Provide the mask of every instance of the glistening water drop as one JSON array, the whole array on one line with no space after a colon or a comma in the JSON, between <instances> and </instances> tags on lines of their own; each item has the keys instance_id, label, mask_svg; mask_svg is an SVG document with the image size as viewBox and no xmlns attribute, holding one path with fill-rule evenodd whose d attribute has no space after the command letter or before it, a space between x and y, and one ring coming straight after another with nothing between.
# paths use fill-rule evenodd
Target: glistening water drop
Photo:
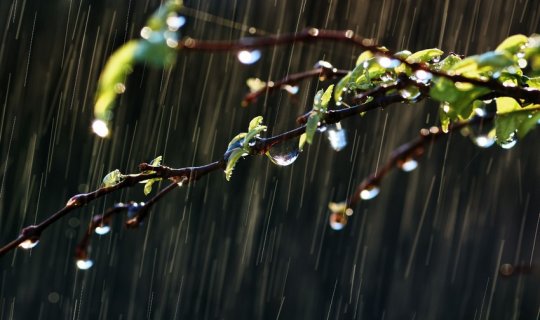
<instances>
[{"instance_id":1,"label":"glistening water drop","mask_svg":"<svg viewBox=\"0 0 540 320\"><path fill-rule=\"evenodd\" d=\"M347 216L337 212L334 212L330 215L329 220L329 224L332 229L337 231L341 230L346 226L347 222Z\"/></svg>"},{"instance_id":2,"label":"glistening water drop","mask_svg":"<svg viewBox=\"0 0 540 320\"><path fill-rule=\"evenodd\" d=\"M285 141L279 144L272 147L267 153L268 158L275 164L282 166L286 166L290 165L295 162L298 157L300 153L300 148L299 150L298 143L299 139L290 139L292 140Z\"/></svg>"},{"instance_id":3,"label":"glistening water drop","mask_svg":"<svg viewBox=\"0 0 540 320\"><path fill-rule=\"evenodd\" d=\"M260 59L262 53L258 50L248 51L250 50L242 50L237 53L237 57L239 61L243 64L252 64L256 62Z\"/></svg>"},{"instance_id":4,"label":"glistening water drop","mask_svg":"<svg viewBox=\"0 0 540 320\"><path fill-rule=\"evenodd\" d=\"M86 270L90 269L93 265L94 264L92 260L88 259L78 259L76 263L78 269L82 270Z\"/></svg>"}]
</instances>

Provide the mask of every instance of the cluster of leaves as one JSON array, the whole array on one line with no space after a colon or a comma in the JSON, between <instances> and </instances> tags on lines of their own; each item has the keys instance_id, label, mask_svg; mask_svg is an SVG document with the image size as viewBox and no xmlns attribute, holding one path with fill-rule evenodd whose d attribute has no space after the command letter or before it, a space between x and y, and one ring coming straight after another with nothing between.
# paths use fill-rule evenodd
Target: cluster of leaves
<instances>
[{"instance_id":1,"label":"cluster of leaves","mask_svg":"<svg viewBox=\"0 0 540 320\"><path fill-rule=\"evenodd\" d=\"M125 179L126 175L122 174L118 168L106 174L104 178L103 178L101 187L107 188L112 187L120 183ZM163 179L159 177L141 181L140 183L146 183L143 190L145 195L151 193L153 184L162 180ZM157 166L161 165L162 160L162 156L158 156L150 162L150 166ZM156 172L149 170L143 172L140 174L151 174Z\"/></svg>"}]
</instances>

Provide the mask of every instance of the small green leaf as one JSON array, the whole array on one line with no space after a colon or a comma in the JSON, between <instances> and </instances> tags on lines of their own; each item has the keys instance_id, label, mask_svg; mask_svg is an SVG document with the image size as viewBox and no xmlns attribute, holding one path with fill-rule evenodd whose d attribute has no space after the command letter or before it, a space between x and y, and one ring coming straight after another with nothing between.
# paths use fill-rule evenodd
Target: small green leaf
<instances>
[{"instance_id":1,"label":"small green leaf","mask_svg":"<svg viewBox=\"0 0 540 320\"><path fill-rule=\"evenodd\" d=\"M236 145L243 139L244 139L247 134L248 133L244 132L238 134L229 142L227 150L231 149L231 147L238 147L234 145Z\"/></svg>"},{"instance_id":2,"label":"small green leaf","mask_svg":"<svg viewBox=\"0 0 540 320\"><path fill-rule=\"evenodd\" d=\"M257 116L251 120L249 124L248 131L252 131L253 130L261 124L263 120L263 117L261 116Z\"/></svg>"},{"instance_id":3,"label":"small green leaf","mask_svg":"<svg viewBox=\"0 0 540 320\"><path fill-rule=\"evenodd\" d=\"M327 109L328 104L332 96L332 93L334 86L332 83L326 90L322 96L321 101L321 111L325 112Z\"/></svg>"},{"instance_id":4,"label":"small green leaf","mask_svg":"<svg viewBox=\"0 0 540 320\"><path fill-rule=\"evenodd\" d=\"M507 52L511 54L515 54L519 52L524 45L528 42L528 37L525 37L527 36L520 34L516 34L518 35L513 35L505 39L495 50L496 51L503 51Z\"/></svg>"},{"instance_id":5,"label":"small green leaf","mask_svg":"<svg viewBox=\"0 0 540 320\"><path fill-rule=\"evenodd\" d=\"M374 57L373 53L370 51L364 51L363 53L359 55L355 64L355 66L361 65L364 62Z\"/></svg>"},{"instance_id":6,"label":"small green leaf","mask_svg":"<svg viewBox=\"0 0 540 320\"><path fill-rule=\"evenodd\" d=\"M351 77L351 74L349 73L345 76L338 82L334 91L334 99L336 103L340 103L342 99L343 90L344 90L350 81Z\"/></svg>"},{"instance_id":7,"label":"small green leaf","mask_svg":"<svg viewBox=\"0 0 540 320\"><path fill-rule=\"evenodd\" d=\"M123 176L121 172L117 169L115 170L110 172L103 178L102 183L102 187L111 187L119 183L123 178Z\"/></svg>"},{"instance_id":8,"label":"small green leaf","mask_svg":"<svg viewBox=\"0 0 540 320\"><path fill-rule=\"evenodd\" d=\"M239 159L248 154L241 148L237 148L232 151L227 160L227 163L225 171L226 180L229 181L232 175L235 166Z\"/></svg>"},{"instance_id":9,"label":"small green leaf","mask_svg":"<svg viewBox=\"0 0 540 320\"><path fill-rule=\"evenodd\" d=\"M258 78L248 78L246 82L247 85L252 93L255 92L259 91L264 88L266 87L266 82L263 81Z\"/></svg>"},{"instance_id":10,"label":"small green leaf","mask_svg":"<svg viewBox=\"0 0 540 320\"><path fill-rule=\"evenodd\" d=\"M153 166L159 166L161 164L162 160L162 156L161 155L157 157L151 161L150 165Z\"/></svg>"},{"instance_id":11,"label":"small green leaf","mask_svg":"<svg viewBox=\"0 0 540 320\"><path fill-rule=\"evenodd\" d=\"M154 183L162 180L162 178L153 178L148 180L147 180L146 184L145 182L144 191L143 189L145 195L148 195L152 190L152 186Z\"/></svg>"},{"instance_id":12,"label":"small green leaf","mask_svg":"<svg viewBox=\"0 0 540 320\"><path fill-rule=\"evenodd\" d=\"M307 136L307 135L308 134L304 133L300 136L299 141L299 147L300 151L303 151L303 148L306 142Z\"/></svg>"},{"instance_id":13,"label":"small green leaf","mask_svg":"<svg viewBox=\"0 0 540 320\"><path fill-rule=\"evenodd\" d=\"M331 212L345 214L346 211L348 207L346 202L340 202L338 203L332 202L331 201L328 205L328 209L329 208Z\"/></svg>"},{"instance_id":14,"label":"small green leaf","mask_svg":"<svg viewBox=\"0 0 540 320\"><path fill-rule=\"evenodd\" d=\"M482 87L475 86L469 83L455 83L445 78L435 77L433 81L434 83L430 89L430 95L432 98L441 102L447 102L441 106L448 110L442 110L446 113L450 120L466 119L471 116L473 109L473 101L488 93L489 89Z\"/></svg>"},{"instance_id":15,"label":"small green leaf","mask_svg":"<svg viewBox=\"0 0 540 320\"><path fill-rule=\"evenodd\" d=\"M311 144L315 133L317 129L320 118L320 117L319 113L313 111L308 119L306 126L306 143Z\"/></svg>"},{"instance_id":16,"label":"small green leaf","mask_svg":"<svg viewBox=\"0 0 540 320\"><path fill-rule=\"evenodd\" d=\"M258 136L259 134L267 129L267 126L261 125L263 118L262 116L257 116L250 121L248 133L245 135L243 143L243 148L247 151L249 148L249 142L254 138Z\"/></svg>"},{"instance_id":17,"label":"small green leaf","mask_svg":"<svg viewBox=\"0 0 540 320\"><path fill-rule=\"evenodd\" d=\"M441 56L444 52L442 50L435 48L430 48L432 49L427 49L416 52L412 54L406 58L406 62L411 63L421 63L428 62L436 58Z\"/></svg>"}]
</instances>

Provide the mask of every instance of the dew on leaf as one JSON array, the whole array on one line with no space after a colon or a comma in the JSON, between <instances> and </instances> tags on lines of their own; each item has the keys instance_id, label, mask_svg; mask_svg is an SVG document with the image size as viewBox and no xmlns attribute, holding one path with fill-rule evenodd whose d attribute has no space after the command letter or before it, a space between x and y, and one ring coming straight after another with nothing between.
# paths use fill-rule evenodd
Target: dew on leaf
<instances>
[{"instance_id":1,"label":"dew on leaf","mask_svg":"<svg viewBox=\"0 0 540 320\"><path fill-rule=\"evenodd\" d=\"M242 50L237 53L237 57L239 61L243 64L252 64L258 61L261 57L261 52L258 50L249 51L247 50Z\"/></svg>"},{"instance_id":2,"label":"dew on leaf","mask_svg":"<svg viewBox=\"0 0 540 320\"><path fill-rule=\"evenodd\" d=\"M500 144L501 148L506 149L510 149L514 147L517 143L517 139L514 134L510 139L501 143Z\"/></svg>"},{"instance_id":3,"label":"dew on leaf","mask_svg":"<svg viewBox=\"0 0 540 320\"><path fill-rule=\"evenodd\" d=\"M186 22L186 18L182 16L172 15L167 18L166 22L169 29L169 30L173 31L177 31L179 29L183 26L184 26Z\"/></svg>"},{"instance_id":4,"label":"dew on leaf","mask_svg":"<svg viewBox=\"0 0 540 320\"><path fill-rule=\"evenodd\" d=\"M377 61L380 66L386 69L394 68L399 66L401 63L399 60L390 58L385 56L383 56L377 58Z\"/></svg>"}]
</instances>

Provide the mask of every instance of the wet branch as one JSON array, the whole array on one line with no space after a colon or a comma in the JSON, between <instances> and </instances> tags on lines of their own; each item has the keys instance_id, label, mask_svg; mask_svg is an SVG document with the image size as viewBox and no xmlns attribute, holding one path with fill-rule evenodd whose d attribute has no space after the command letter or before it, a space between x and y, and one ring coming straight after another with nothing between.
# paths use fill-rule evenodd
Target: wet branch
<instances>
[{"instance_id":1,"label":"wet branch","mask_svg":"<svg viewBox=\"0 0 540 320\"><path fill-rule=\"evenodd\" d=\"M446 78L455 83L462 82L484 87L506 96L535 103L540 103L540 90L536 90L525 87L513 86L506 86L494 79L483 80L456 74L452 74L430 68L427 64L421 63L413 63L407 62L405 58L395 56L394 52L376 44L373 39L365 38L355 34L352 30L328 30L313 28L306 28L302 32L254 38L250 37L243 38L236 41L222 41L218 40L212 41L195 39L188 37L179 42L178 49L181 51L208 51L212 52L223 51L236 51L291 44L301 42L308 42L327 41L347 43L383 56L398 60L409 67L413 71L423 70L430 73L435 76Z\"/></svg>"}]
</instances>

